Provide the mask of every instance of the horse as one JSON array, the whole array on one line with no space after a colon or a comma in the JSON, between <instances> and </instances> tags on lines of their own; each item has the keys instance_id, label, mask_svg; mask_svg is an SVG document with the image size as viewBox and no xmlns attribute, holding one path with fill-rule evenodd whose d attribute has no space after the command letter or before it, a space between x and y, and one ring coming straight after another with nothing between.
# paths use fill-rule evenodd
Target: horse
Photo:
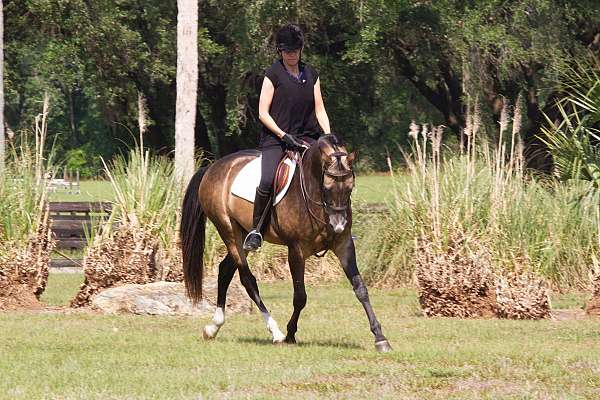
<instances>
[{"instance_id":1,"label":"horse","mask_svg":"<svg viewBox=\"0 0 600 400\"><path fill-rule=\"evenodd\" d=\"M261 299L256 279L249 268L246 251L242 247L244 238L252 225L252 203L231 194L230 187L238 172L250 161L259 155L258 151L242 151L228 155L197 171L188 184L183 200L180 230L184 279L188 297L195 303L202 299L203 259L206 219L212 221L227 249L227 254L218 266L217 307L212 320L203 330L203 338L214 339L225 321L226 292L235 272L239 272L240 281L249 296L261 312L274 344L295 344L299 316L307 301L304 279L306 258L331 249L336 255L355 294L365 310L375 341L375 349L380 352L392 351L390 344L384 335L371 305L367 288L358 270L352 232L351 193L355 183L355 176L352 167L357 152L348 153L344 144L332 134L322 136L308 147L302 155L295 153L298 164L286 195L271 211L264 233L265 241L288 247L288 262L293 282L293 312L287 326L287 335L283 334Z\"/></svg>"}]
</instances>

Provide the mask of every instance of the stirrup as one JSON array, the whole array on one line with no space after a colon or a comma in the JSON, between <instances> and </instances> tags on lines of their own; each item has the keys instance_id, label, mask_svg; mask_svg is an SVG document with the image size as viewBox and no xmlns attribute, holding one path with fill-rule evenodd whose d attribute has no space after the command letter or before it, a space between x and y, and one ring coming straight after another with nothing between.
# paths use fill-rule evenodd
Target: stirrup
<instances>
[{"instance_id":1,"label":"stirrup","mask_svg":"<svg viewBox=\"0 0 600 400\"><path fill-rule=\"evenodd\" d=\"M258 250L261 246L263 241L263 237L261 233L256 230L251 230L253 231L249 232L244 241L243 245L243 249L247 251L254 251ZM252 243L257 236L259 241L258 243Z\"/></svg>"}]
</instances>

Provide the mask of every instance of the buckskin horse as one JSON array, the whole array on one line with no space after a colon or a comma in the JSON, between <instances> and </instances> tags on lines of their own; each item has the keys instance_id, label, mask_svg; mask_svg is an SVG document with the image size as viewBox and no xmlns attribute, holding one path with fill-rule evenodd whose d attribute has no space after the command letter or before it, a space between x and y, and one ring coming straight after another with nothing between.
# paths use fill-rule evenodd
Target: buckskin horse
<instances>
[{"instance_id":1,"label":"buckskin horse","mask_svg":"<svg viewBox=\"0 0 600 400\"><path fill-rule=\"evenodd\" d=\"M364 308L374 337L376 350L380 352L388 352L392 348L384 335L370 303L367 289L357 267L355 248L351 234L352 218L350 195L354 185L355 178L352 166L356 152L348 153L345 146L336 140L332 140L332 135L323 135L300 155L295 153L298 164L287 193L280 203L273 207L264 236L266 241L288 247L288 258L294 289L292 315L287 326L287 335L283 334L261 299L256 279L250 269L242 246L244 237L252 225L252 203L231 194L231 185L238 172L260 153L253 151L243 151L231 154L216 161L207 168L201 169L192 177L184 197L180 230L184 278L188 296L195 303L202 298L203 259L206 217L212 221L229 252L218 266L218 283L217 306L212 322L204 327L203 333L204 339L214 339L225 321L226 292L236 270L238 269L241 283L262 314L274 343L295 343L298 319L307 299L304 281L305 259L325 250L332 250L338 258L356 296Z\"/></svg>"}]
</instances>

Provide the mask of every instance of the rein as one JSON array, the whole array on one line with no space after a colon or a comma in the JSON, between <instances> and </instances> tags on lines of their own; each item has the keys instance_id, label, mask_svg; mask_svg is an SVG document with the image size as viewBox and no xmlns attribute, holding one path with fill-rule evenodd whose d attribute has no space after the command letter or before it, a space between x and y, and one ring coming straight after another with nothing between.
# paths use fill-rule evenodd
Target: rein
<instances>
[{"instance_id":1,"label":"rein","mask_svg":"<svg viewBox=\"0 0 600 400\"><path fill-rule=\"evenodd\" d=\"M312 199L309 195L306 187L303 163L304 154L306 154L306 150L304 153L294 152L293 155L297 162L299 167L300 181L301 191L303 199L312 218L326 225L327 223L314 214L310 206L309 201L316 205L320 207L326 207L325 203L321 200L320 202Z\"/></svg>"}]
</instances>

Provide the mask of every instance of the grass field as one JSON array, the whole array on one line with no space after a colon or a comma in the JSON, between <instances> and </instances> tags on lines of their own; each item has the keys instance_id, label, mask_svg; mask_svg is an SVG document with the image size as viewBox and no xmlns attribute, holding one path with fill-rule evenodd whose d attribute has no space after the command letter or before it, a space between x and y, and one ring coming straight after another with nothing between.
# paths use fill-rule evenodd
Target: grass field
<instances>
[{"instance_id":1,"label":"grass field","mask_svg":"<svg viewBox=\"0 0 600 400\"><path fill-rule=\"evenodd\" d=\"M30 312L0 314L0 399L190 399L213 398L309 399L314 398L397 399L402 398L429 399L516 398L523 399L554 398L591 399L600 397L600 337L597 320L565 321L529 321L428 319L421 316L413 289L371 290L372 302L395 351L383 355L375 352L363 311L347 284L308 288L308 304L300 321L297 346L273 346L259 314L230 316L215 342L200 340L199 331L208 318L174 317L105 316L84 313ZM291 312L291 284L285 283L260 284L264 300L283 327ZM50 304L63 304L77 289L81 275L53 274L43 300ZM572 294L555 299L554 304L560 307L580 307L583 297Z\"/></svg>"},{"instance_id":2,"label":"grass field","mask_svg":"<svg viewBox=\"0 0 600 400\"><path fill-rule=\"evenodd\" d=\"M0 313L0 399L202 399L209 398L310 399L314 398L367 399L500 399L600 399L600 336L597 319L579 319L587 294L572 293L552 297L553 309L571 309L561 314L561 319L541 321L431 319L422 317L415 289L371 290L372 304L395 351L382 355L375 352L364 312L346 282L308 288L308 304L300 320L297 346L273 346L259 313L229 317L216 342L204 342L200 336L201 328L210 318L109 316L55 309L66 304L75 293L83 278L77 274L51 274L48 287L41 300L53 307L44 312ZM358 176L353 199L355 203L380 203L392 199L395 180L385 176ZM292 310L292 290L289 282L263 284L259 283L265 303L283 328ZM82 195L53 194L52 200L111 200L113 196L109 182L82 182Z\"/></svg>"},{"instance_id":3,"label":"grass field","mask_svg":"<svg viewBox=\"0 0 600 400\"><path fill-rule=\"evenodd\" d=\"M62 190L50 193L50 201L110 201L114 199L114 193L111 185L109 181L97 180L92 181L81 181L80 184L81 194L76 194L68 193Z\"/></svg>"}]
</instances>

